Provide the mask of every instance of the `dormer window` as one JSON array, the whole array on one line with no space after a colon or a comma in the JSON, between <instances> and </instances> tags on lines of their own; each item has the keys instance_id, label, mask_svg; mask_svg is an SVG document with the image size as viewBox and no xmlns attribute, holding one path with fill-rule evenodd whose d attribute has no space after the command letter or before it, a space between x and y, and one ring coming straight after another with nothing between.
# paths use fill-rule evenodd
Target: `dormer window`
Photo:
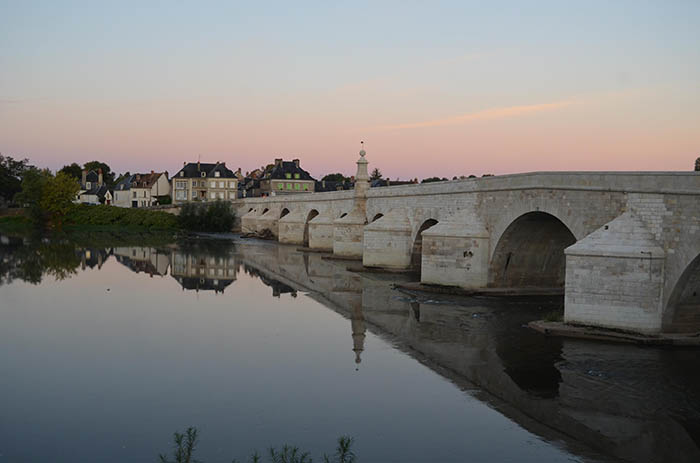
<instances>
[{"instance_id":1,"label":"dormer window","mask_svg":"<svg viewBox=\"0 0 700 463\"><path fill-rule=\"evenodd\" d=\"M182 170L180 173L180 177L184 177L184 173Z\"/></svg>"},{"instance_id":2,"label":"dormer window","mask_svg":"<svg viewBox=\"0 0 700 463\"><path fill-rule=\"evenodd\" d=\"M294 176L295 179L300 179L300 175L299 173L295 173Z\"/></svg>"},{"instance_id":3,"label":"dormer window","mask_svg":"<svg viewBox=\"0 0 700 463\"><path fill-rule=\"evenodd\" d=\"M205 172L201 172L201 177L205 177L206 175L206 173Z\"/></svg>"},{"instance_id":4,"label":"dormer window","mask_svg":"<svg viewBox=\"0 0 700 463\"><path fill-rule=\"evenodd\" d=\"M291 173L285 173L285 177L288 179L291 179Z\"/></svg>"},{"instance_id":5,"label":"dormer window","mask_svg":"<svg viewBox=\"0 0 700 463\"><path fill-rule=\"evenodd\" d=\"M215 171L214 176L216 177L220 177L220 173L219 171Z\"/></svg>"},{"instance_id":6,"label":"dormer window","mask_svg":"<svg viewBox=\"0 0 700 463\"><path fill-rule=\"evenodd\" d=\"M91 182L86 182L86 189L90 189L91 187Z\"/></svg>"}]
</instances>

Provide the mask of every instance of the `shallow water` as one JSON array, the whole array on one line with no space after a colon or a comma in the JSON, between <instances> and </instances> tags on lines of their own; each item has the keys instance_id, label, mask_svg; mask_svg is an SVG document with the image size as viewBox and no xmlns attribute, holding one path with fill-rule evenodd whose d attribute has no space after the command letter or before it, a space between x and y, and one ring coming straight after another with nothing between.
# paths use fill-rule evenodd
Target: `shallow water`
<instances>
[{"instance_id":1,"label":"shallow water","mask_svg":"<svg viewBox=\"0 0 700 463\"><path fill-rule=\"evenodd\" d=\"M561 305L558 299L467 299L408 294L392 289L391 284L402 277L346 271L347 262L331 262L319 254L301 254L292 247L253 241L236 243L212 241L157 248L120 246L101 248L23 244L3 239L0 273L0 365L1 371L0 462L50 461L151 462L172 446L172 432L196 425L202 435L197 457L207 463L246 459L252 450L290 443L309 451L317 459L323 452L331 453L338 435L353 435L360 462L591 461L615 457L632 460L693 461L698 460L700 394L697 351L676 351L546 338L522 326Z\"/></svg>"}]
</instances>

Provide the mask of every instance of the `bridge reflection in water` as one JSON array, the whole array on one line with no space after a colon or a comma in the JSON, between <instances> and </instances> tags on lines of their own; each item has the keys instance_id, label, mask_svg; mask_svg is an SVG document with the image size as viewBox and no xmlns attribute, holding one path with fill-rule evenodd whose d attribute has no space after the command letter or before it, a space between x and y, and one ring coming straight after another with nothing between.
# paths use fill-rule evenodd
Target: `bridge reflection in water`
<instances>
[{"instance_id":1,"label":"bridge reflection in water","mask_svg":"<svg viewBox=\"0 0 700 463\"><path fill-rule=\"evenodd\" d=\"M176 279L183 290L214 291L222 297L240 271L260 278L276 297L284 293L305 294L348 319L348 360L360 369L370 353L363 350L367 330L387 340L423 364L485 402L530 431L549 439L562 439L573 452L584 451L579 443L608 455L635 461L700 462L700 373L697 350L661 349L543 337L522 325L563 304L560 298L512 299L463 298L402 293L391 286L409 277L383 273L362 273L348 270L348 262L328 260L324 254L298 252L295 247L251 240L237 242L206 242L166 248L127 247L103 249L76 249L75 259L61 259L74 267L59 270L49 267L51 274L69 274L76 266L98 268L112 256L131 270L151 276ZM40 278L12 270L4 278ZM19 254L17 268L27 264L29 258Z\"/></svg>"},{"instance_id":2,"label":"bridge reflection in water","mask_svg":"<svg viewBox=\"0 0 700 463\"><path fill-rule=\"evenodd\" d=\"M362 273L347 270L348 262L328 260L321 253L300 253L295 247L255 241L243 241L223 251L248 273L257 276L272 289L273 294L302 292L350 320L348 339L349 360L361 367L366 329L384 338L422 363L488 403L529 430L549 438L582 443L602 453L634 461L700 461L700 372L697 368L697 350L669 350L545 337L526 328L524 324L563 304L561 299L489 299L439 297L402 293L392 288L393 284L405 278L394 274ZM205 253L198 256L206 263L211 256ZM173 251L170 259L177 259L179 251Z\"/></svg>"}]
</instances>

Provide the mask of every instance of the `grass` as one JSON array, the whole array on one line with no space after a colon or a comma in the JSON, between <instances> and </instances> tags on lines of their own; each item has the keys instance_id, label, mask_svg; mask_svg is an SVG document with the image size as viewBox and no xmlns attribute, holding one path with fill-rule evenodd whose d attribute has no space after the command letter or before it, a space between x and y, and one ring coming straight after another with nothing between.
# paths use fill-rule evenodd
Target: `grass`
<instances>
[{"instance_id":1,"label":"grass","mask_svg":"<svg viewBox=\"0 0 700 463\"><path fill-rule=\"evenodd\" d=\"M87 205L81 204L73 206L65 218L65 222L66 226L112 226L139 228L169 230L175 230L179 228L178 217L167 212L147 210L135 208L123 208L105 205Z\"/></svg>"},{"instance_id":2,"label":"grass","mask_svg":"<svg viewBox=\"0 0 700 463\"><path fill-rule=\"evenodd\" d=\"M0 233L13 236L18 235L23 235L31 233L33 229L33 226L30 220L26 217L22 215L18 215L16 216L10 216L0 217Z\"/></svg>"}]
</instances>

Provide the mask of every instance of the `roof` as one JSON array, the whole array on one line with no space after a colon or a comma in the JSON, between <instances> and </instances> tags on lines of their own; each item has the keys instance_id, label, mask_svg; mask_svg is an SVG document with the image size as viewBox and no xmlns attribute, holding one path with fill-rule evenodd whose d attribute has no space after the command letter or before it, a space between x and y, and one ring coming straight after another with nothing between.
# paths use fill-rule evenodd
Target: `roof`
<instances>
[{"instance_id":1,"label":"roof","mask_svg":"<svg viewBox=\"0 0 700 463\"><path fill-rule=\"evenodd\" d=\"M131 188L151 188L158 180L161 176L166 174L163 172L153 172L146 174L134 174L124 178L115 186L115 190L128 190Z\"/></svg>"},{"instance_id":2,"label":"roof","mask_svg":"<svg viewBox=\"0 0 700 463\"><path fill-rule=\"evenodd\" d=\"M187 178L198 178L203 177L201 173L205 173L204 177L215 177L215 172L219 172L219 178L236 178L233 171L227 168L224 163L220 163L186 163L181 170L176 173L174 177L181 177L181 171L183 173L182 177Z\"/></svg>"},{"instance_id":3,"label":"roof","mask_svg":"<svg viewBox=\"0 0 700 463\"><path fill-rule=\"evenodd\" d=\"M86 181L89 182L98 182L99 180L99 176L97 172L93 170L90 170L86 175Z\"/></svg>"},{"instance_id":4,"label":"roof","mask_svg":"<svg viewBox=\"0 0 700 463\"><path fill-rule=\"evenodd\" d=\"M109 190L107 186L105 185L98 186L97 184L92 184L90 189L85 189L81 191L80 195L95 195L99 197L104 197L107 193Z\"/></svg>"},{"instance_id":5,"label":"roof","mask_svg":"<svg viewBox=\"0 0 700 463\"><path fill-rule=\"evenodd\" d=\"M332 181L316 181L314 192L322 192L344 190L354 189L354 184L349 181L340 182Z\"/></svg>"},{"instance_id":6,"label":"roof","mask_svg":"<svg viewBox=\"0 0 700 463\"><path fill-rule=\"evenodd\" d=\"M287 179L286 174L292 174L292 178L294 178L294 174L299 174L299 179L314 181L315 179L311 177L309 173L297 165L298 161L282 161L276 163L268 174L264 175L266 179Z\"/></svg>"},{"instance_id":7,"label":"roof","mask_svg":"<svg viewBox=\"0 0 700 463\"><path fill-rule=\"evenodd\" d=\"M171 274L181 285L182 289L193 290L213 290L216 292L223 292L226 287L227 287L235 280L231 278L222 279L218 279L204 278L202 279L194 277L176 277Z\"/></svg>"}]
</instances>

